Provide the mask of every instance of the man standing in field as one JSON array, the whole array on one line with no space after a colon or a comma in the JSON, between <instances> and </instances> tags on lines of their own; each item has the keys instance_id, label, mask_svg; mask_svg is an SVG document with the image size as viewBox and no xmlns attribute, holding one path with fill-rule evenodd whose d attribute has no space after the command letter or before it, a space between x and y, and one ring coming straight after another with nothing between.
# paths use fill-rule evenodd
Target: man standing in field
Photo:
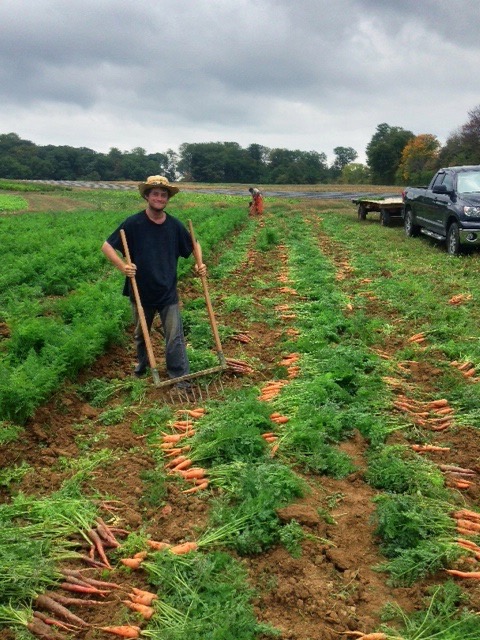
<instances>
[{"instance_id":1,"label":"man standing in field","mask_svg":"<svg viewBox=\"0 0 480 640\"><path fill-rule=\"evenodd\" d=\"M117 267L126 277L123 294L129 297L133 307L135 327L134 336L138 361L133 374L139 377L145 374L149 363L146 346L131 284L131 278L135 278L148 329L150 331L156 314L159 314L164 334L166 350L165 354L167 373L171 379L189 374L189 365L186 349L177 288L177 263L179 257L188 258L193 252L192 238L182 222L165 211L168 201L180 191L163 176L151 176L138 186L140 194L146 201L147 205L145 209L129 217L107 238L102 247L102 251L109 261ZM124 230L132 264L127 263L118 253L125 257L125 253L120 233L120 229ZM206 267L201 259L201 247L197 244L201 265L194 267L199 275L206 276ZM185 381L178 386L189 387Z\"/></svg>"}]
</instances>

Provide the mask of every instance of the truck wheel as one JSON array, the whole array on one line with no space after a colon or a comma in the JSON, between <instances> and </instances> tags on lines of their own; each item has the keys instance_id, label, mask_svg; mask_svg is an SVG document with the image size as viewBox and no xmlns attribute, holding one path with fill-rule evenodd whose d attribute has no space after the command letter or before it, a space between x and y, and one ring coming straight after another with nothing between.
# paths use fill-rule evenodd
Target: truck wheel
<instances>
[{"instance_id":1,"label":"truck wheel","mask_svg":"<svg viewBox=\"0 0 480 640\"><path fill-rule=\"evenodd\" d=\"M414 224L413 219L413 215L411 210L406 210L404 217L404 229L406 237L414 237L418 235L420 230L419 226Z\"/></svg>"},{"instance_id":2,"label":"truck wheel","mask_svg":"<svg viewBox=\"0 0 480 640\"><path fill-rule=\"evenodd\" d=\"M391 221L391 217L389 212L388 211L388 210L382 208L380 211L380 222L382 226L390 226Z\"/></svg>"},{"instance_id":3,"label":"truck wheel","mask_svg":"<svg viewBox=\"0 0 480 640\"><path fill-rule=\"evenodd\" d=\"M366 221L367 211L366 207L364 204L360 203L358 206L358 220L364 221L365 219Z\"/></svg>"},{"instance_id":4,"label":"truck wheel","mask_svg":"<svg viewBox=\"0 0 480 640\"><path fill-rule=\"evenodd\" d=\"M446 241L448 254L455 256L458 256L461 252L460 238L459 231L459 227L456 222L452 222L448 229L447 234L447 239Z\"/></svg>"}]
</instances>

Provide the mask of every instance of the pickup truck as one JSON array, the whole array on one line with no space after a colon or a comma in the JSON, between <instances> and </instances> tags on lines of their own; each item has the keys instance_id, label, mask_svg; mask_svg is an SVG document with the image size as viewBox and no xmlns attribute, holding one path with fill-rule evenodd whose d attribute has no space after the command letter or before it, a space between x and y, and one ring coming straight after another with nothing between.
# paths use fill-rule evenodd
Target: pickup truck
<instances>
[{"instance_id":1,"label":"pickup truck","mask_svg":"<svg viewBox=\"0 0 480 640\"><path fill-rule=\"evenodd\" d=\"M408 187L402 192L403 206L402 215L404 222L405 234L410 237L423 233L437 240L446 242L447 252L452 255L458 255L468 246L480 244L480 165L450 167L439 169L432 179L428 187Z\"/></svg>"}]
</instances>

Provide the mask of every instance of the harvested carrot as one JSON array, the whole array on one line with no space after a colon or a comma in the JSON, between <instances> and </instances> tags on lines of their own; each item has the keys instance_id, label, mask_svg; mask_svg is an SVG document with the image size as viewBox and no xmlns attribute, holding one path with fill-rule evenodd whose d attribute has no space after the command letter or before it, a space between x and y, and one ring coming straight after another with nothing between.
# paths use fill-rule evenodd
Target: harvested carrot
<instances>
[{"instance_id":1,"label":"harvested carrot","mask_svg":"<svg viewBox=\"0 0 480 640\"><path fill-rule=\"evenodd\" d=\"M167 442L176 443L186 437L183 433L179 434L170 434L162 433L162 440L163 442Z\"/></svg>"},{"instance_id":2,"label":"harvested carrot","mask_svg":"<svg viewBox=\"0 0 480 640\"><path fill-rule=\"evenodd\" d=\"M150 540L150 538L147 542L148 546L153 549L158 551L166 549L171 547L172 546L168 543L160 541Z\"/></svg>"},{"instance_id":3,"label":"harvested carrot","mask_svg":"<svg viewBox=\"0 0 480 640\"><path fill-rule=\"evenodd\" d=\"M348 635L357 637L361 640L388 640L387 634L380 632L375 632L366 634L362 632L358 631L346 631L344 632L338 632L342 635Z\"/></svg>"},{"instance_id":4,"label":"harvested carrot","mask_svg":"<svg viewBox=\"0 0 480 640\"><path fill-rule=\"evenodd\" d=\"M457 577L471 579L480 579L480 571L472 572L466 572L458 570L452 569L446 569L445 571L450 575Z\"/></svg>"},{"instance_id":5,"label":"harvested carrot","mask_svg":"<svg viewBox=\"0 0 480 640\"><path fill-rule=\"evenodd\" d=\"M110 592L106 590L101 590L97 587L90 585L83 585L70 582L63 582L59 585L63 590L78 593L97 595L104 595Z\"/></svg>"},{"instance_id":6,"label":"harvested carrot","mask_svg":"<svg viewBox=\"0 0 480 640\"><path fill-rule=\"evenodd\" d=\"M270 453L270 457L272 457L273 458L276 454L278 450L279 446L279 444L277 443L272 446Z\"/></svg>"},{"instance_id":7,"label":"harvested carrot","mask_svg":"<svg viewBox=\"0 0 480 640\"><path fill-rule=\"evenodd\" d=\"M176 448L172 448L171 450L165 451L164 452L165 456L168 457L172 457L179 456L182 452L183 448L178 447ZM158 445L154 445L152 446L156 446Z\"/></svg>"},{"instance_id":8,"label":"harvested carrot","mask_svg":"<svg viewBox=\"0 0 480 640\"><path fill-rule=\"evenodd\" d=\"M121 600L125 605L132 610L140 614L144 619L149 620L153 616L154 612L153 607L139 603L128 600Z\"/></svg>"},{"instance_id":9,"label":"harvested carrot","mask_svg":"<svg viewBox=\"0 0 480 640\"><path fill-rule=\"evenodd\" d=\"M275 433L273 432L266 432L260 435L262 436L260 437L265 438L275 436Z\"/></svg>"},{"instance_id":10,"label":"harvested carrot","mask_svg":"<svg viewBox=\"0 0 480 640\"><path fill-rule=\"evenodd\" d=\"M188 469L192 466L193 462L192 460L187 458L172 469L172 473L178 473L184 471Z\"/></svg>"},{"instance_id":11,"label":"harvested carrot","mask_svg":"<svg viewBox=\"0 0 480 640\"><path fill-rule=\"evenodd\" d=\"M473 376L476 372L476 369L474 368L470 368L472 369L466 370L462 372L465 377L469 377Z\"/></svg>"},{"instance_id":12,"label":"harvested carrot","mask_svg":"<svg viewBox=\"0 0 480 640\"><path fill-rule=\"evenodd\" d=\"M289 417L285 416L280 416L272 420L278 424L285 424L289 421Z\"/></svg>"},{"instance_id":13,"label":"harvested carrot","mask_svg":"<svg viewBox=\"0 0 480 640\"><path fill-rule=\"evenodd\" d=\"M452 515L456 518L458 517L468 519L475 521L480 522L480 513L473 511L469 509L460 509L460 510L453 513Z\"/></svg>"},{"instance_id":14,"label":"harvested carrot","mask_svg":"<svg viewBox=\"0 0 480 640\"><path fill-rule=\"evenodd\" d=\"M44 594L37 596L35 601L35 605L42 609L50 611L65 621L71 624L83 627L91 626L89 624L79 617L74 614L67 608L52 598Z\"/></svg>"},{"instance_id":15,"label":"harvested carrot","mask_svg":"<svg viewBox=\"0 0 480 640\"><path fill-rule=\"evenodd\" d=\"M269 416L272 420L279 417L282 415L278 412L274 412Z\"/></svg>"},{"instance_id":16,"label":"harvested carrot","mask_svg":"<svg viewBox=\"0 0 480 640\"><path fill-rule=\"evenodd\" d=\"M30 622L25 626L31 634L38 638L41 638L45 640L61 640L65 637L59 634L51 629L51 627L38 617L34 616Z\"/></svg>"},{"instance_id":17,"label":"harvested carrot","mask_svg":"<svg viewBox=\"0 0 480 640\"><path fill-rule=\"evenodd\" d=\"M39 619L47 625L52 626L59 627L57 628L65 630L70 632L74 629L77 628L70 624L62 622L38 611L33 611L33 616ZM43 637L42 635L38 637Z\"/></svg>"},{"instance_id":18,"label":"harvested carrot","mask_svg":"<svg viewBox=\"0 0 480 640\"><path fill-rule=\"evenodd\" d=\"M265 437L264 440L268 443L275 443L277 441L278 437L274 435L274 436Z\"/></svg>"},{"instance_id":19,"label":"harvested carrot","mask_svg":"<svg viewBox=\"0 0 480 640\"><path fill-rule=\"evenodd\" d=\"M141 589L134 587L132 587L132 593L137 596L148 597L150 597L152 601L158 598L157 594L151 592L146 590Z\"/></svg>"},{"instance_id":20,"label":"harvested carrot","mask_svg":"<svg viewBox=\"0 0 480 640\"><path fill-rule=\"evenodd\" d=\"M167 468L172 468L179 464L187 459L185 455L180 455L175 458L167 463L165 466Z\"/></svg>"},{"instance_id":21,"label":"harvested carrot","mask_svg":"<svg viewBox=\"0 0 480 640\"><path fill-rule=\"evenodd\" d=\"M417 452L437 452L450 451L450 447L444 447L433 445L423 445L413 444L409 446L411 447L410 448Z\"/></svg>"},{"instance_id":22,"label":"harvested carrot","mask_svg":"<svg viewBox=\"0 0 480 640\"><path fill-rule=\"evenodd\" d=\"M111 601L101 600L96 600L80 598L68 597L62 595L57 592L47 592L43 595L47 595L52 599L65 606L65 607L74 606L94 606L98 605L101 606L111 604Z\"/></svg>"},{"instance_id":23,"label":"harvested carrot","mask_svg":"<svg viewBox=\"0 0 480 640\"><path fill-rule=\"evenodd\" d=\"M192 494L198 492L207 488L209 484L209 480L205 480L199 484L197 484L193 487L189 489L183 491L182 493L187 494Z\"/></svg>"},{"instance_id":24,"label":"harvested carrot","mask_svg":"<svg viewBox=\"0 0 480 640\"><path fill-rule=\"evenodd\" d=\"M133 570L139 569L143 560L142 558L124 558L120 560L123 565Z\"/></svg>"},{"instance_id":25,"label":"harvested carrot","mask_svg":"<svg viewBox=\"0 0 480 640\"><path fill-rule=\"evenodd\" d=\"M428 406L432 408L439 408L448 406L448 400L444 399L437 399L439 400L434 400L428 403Z\"/></svg>"},{"instance_id":26,"label":"harvested carrot","mask_svg":"<svg viewBox=\"0 0 480 640\"><path fill-rule=\"evenodd\" d=\"M459 480L455 482L455 487L458 489L467 489L471 487L472 483L468 481L463 480Z\"/></svg>"},{"instance_id":27,"label":"harvested carrot","mask_svg":"<svg viewBox=\"0 0 480 640\"><path fill-rule=\"evenodd\" d=\"M459 518L457 519L456 519L458 526L463 528L464 529L474 532L480 532L480 523L469 520Z\"/></svg>"},{"instance_id":28,"label":"harvested carrot","mask_svg":"<svg viewBox=\"0 0 480 640\"><path fill-rule=\"evenodd\" d=\"M74 577L78 577L82 580L87 584L101 588L112 589L122 589L121 585L112 582L95 579L82 573L81 571L77 570L64 569L61 572L64 576L69 578Z\"/></svg>"},{"instance_id":29,"label":"harvested carrot","mask_svg":"<svg viewBox=\"0 0 480 640\"><path fill-rule=\"evenodd\" d=\"M129 598L132 603L150 607L154 599L158 597L154 594L150 594L150 596L143 596L133 594L129 594ZM153 599L151 596L154 596Z\"/></svg>"},{"instance_id":30,"label":"harvested carrot","mask_svg":"<svg viewBox=\"0 0 480 640\"><path fill-rule=\"evenodd\" d=\"M131 638L135 639L140 638L141 629L137 626L127 625L120 626L112 626L100 627L100 630L116 635L123 638Z\"/></svg>"},{"instance_id":31,"label":"harvested carrot","mask_svg":"<svg viewBox=\"0 0 480 640\"><path fill-rule=\"evenodd\" d=\"M88 536L93 543L98 554L100 558L107 568L111 569L112 568L108 559L105 552L103 544L96 530L92 528L86 532Z\"/></svg>"},{"instance_id":32,"label":"harvested carrot","mask_svg":"<svg viewBox=\"0 0 480 640\"><path fill-rule=\"evenodd\" d=\"M181 544L170 547L170 551L176 555L180 555L184 554L198 550L198 545L195 541L186 542Z\"/></svg>"},{"instance_id":33,"label":"harvested carrot","mask_svg":"<svg viewBox=\"0 0 480 640\"><path fill-rule=\"evenodd\" d=\"M205 474L205 469L196 467L198 468L195 468L189 469L180 473L184 479L204 478Z\"/></svg>"}]
</instances>

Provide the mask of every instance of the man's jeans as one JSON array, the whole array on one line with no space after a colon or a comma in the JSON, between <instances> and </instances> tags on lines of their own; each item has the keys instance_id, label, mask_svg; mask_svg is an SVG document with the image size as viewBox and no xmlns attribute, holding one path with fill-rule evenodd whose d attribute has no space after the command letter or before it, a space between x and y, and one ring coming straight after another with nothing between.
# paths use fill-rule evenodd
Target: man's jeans
<instances>
[{"instance_id":1,"label":"man's jeans","mask_svg":"<svg viewBox=\"0 0 480 640\"><path fill-rule=\"evenodd\" d=\"M189 364L186 351L184 334L182 321L178 303L161 308L153 307L144 307L145 320L149 331L150 332L157 311L161 321L165 343L165 354L167 373L170 379L189 374ZM141 325L136 305L132 303L135 324L134 337L137 353L138 363L134 371L140 374L144 373L149 365L148 356Z\"/></svg>"}]
</instances>

